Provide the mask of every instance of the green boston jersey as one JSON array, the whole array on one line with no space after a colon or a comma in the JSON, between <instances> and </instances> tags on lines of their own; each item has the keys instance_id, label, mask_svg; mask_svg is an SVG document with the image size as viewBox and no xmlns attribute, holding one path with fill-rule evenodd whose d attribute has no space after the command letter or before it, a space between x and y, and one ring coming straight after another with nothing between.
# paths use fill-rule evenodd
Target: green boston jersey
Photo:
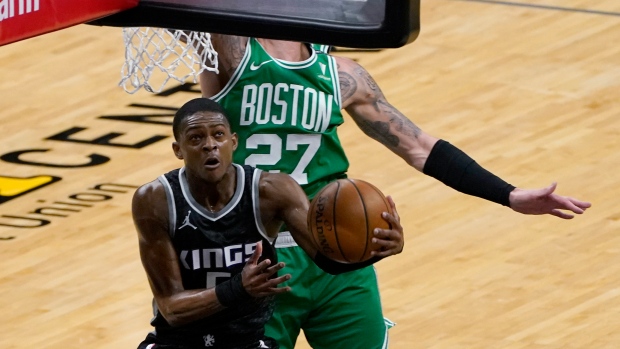
<instances>
[{"instance_id":1,"label":"green boston jersey","mask_svg":"<svg viewBox=\"0 0 620 349\"><path fill-rule=\"evenodd\" d=\"M288 173L300 184L310 198L328 183L336 179L345 177L349 164L335 129L344 121L341 111L341 97L335 59L328 55L311 50L310 58L301 62L282 61L270 56L256 39L250 38L239 66L226 86L212 98L223 106L229 115L232 130L239 135L239 145L234 154L234 162L258 167L266 171Z\"/></svg>"}]
</instances>

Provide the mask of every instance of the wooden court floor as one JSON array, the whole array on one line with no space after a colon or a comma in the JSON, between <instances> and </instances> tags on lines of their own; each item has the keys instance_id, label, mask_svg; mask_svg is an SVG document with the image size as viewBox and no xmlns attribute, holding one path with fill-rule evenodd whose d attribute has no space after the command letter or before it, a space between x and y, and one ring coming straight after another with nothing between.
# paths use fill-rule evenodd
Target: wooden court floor
<instances>
[{"instance_id":1,"label":"wooden court floor","mask_svg":"<svg viewBox=\"0 0 620 349\"><path fill-rule=\"evenodd\" d=\"M406 233L405 253L377 263L385 315L398 324L390 332L391 349L611 349L620 348L620 62L620 3L616 0L528 0L529 6L492 2L435 0L422 2L422 32L415 43L395 50L337 53L358 59L374 76L391 102L425 131L450 141L507 181L524 188L543 187L557 180L558 192L593 202L593 207L584 215L567 222L550 216L522 216L498 205L462 195L419 173L363 135L349 119L340 134L351 161L350 176L370 181L395 198ZM181 164L171 152L171 113L186 101L199 95L194 87L162 97L145 92L129 95L116 86L124 54L119 29L82 25L0 48L0 310L0 349L135 348L149 330L151 293L138 257L137 241L130 214L130 201L134 188ZM298 348L309 348L301 338Z\"/></svg>"}]
</instances>

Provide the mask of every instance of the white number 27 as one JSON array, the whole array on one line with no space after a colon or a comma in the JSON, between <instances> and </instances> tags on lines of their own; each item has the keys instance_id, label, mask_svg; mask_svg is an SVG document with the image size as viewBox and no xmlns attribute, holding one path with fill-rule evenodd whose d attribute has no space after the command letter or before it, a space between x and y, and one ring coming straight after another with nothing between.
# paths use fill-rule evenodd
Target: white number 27
<instances>
[{"instance_id":1,"label":"white number 27","mask_svg":"<svg viewBox=\"0 0 620 349\"><path fill-rule=\"evenodd\" d=\"M306 168L318 150L321 144L321 134L288 134L286 138L285 150L290 151L297 151L300 145L307 145L307 148L301 157L297 165L290 175L294 179L301 185L308 183ZM273 134L254 134L247 139L246 144L246 148L251 149L258 149L259 146L264 145L269 146L269 153L261 154L252 154L245 159L245 164L258 167L262 165L275 165L282 159L282 148L283 142L280 136ZM272 170L269 172L281 172L278 170Z\"/></svg>"}]
</instances>

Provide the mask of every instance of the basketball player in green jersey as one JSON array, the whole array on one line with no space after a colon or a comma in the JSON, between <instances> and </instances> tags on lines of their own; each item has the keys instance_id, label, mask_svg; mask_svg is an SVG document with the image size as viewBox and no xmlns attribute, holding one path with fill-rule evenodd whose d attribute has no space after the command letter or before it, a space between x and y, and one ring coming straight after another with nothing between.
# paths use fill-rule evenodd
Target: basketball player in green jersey
<instances>
[{"instance_id":1,"label":"basketball player in green jersey","mask_svg":"<svg viewBox=\"0 0 620 349\"><path fill-rule=\"evenodd\" d=\"M202 94L221 103L231 116L232 129L239 134L239 146L235 154L235 162L254 165L268 171L289 173L300 184L310 198L329 181L346 176L348 164L335 130L343 121L340 109L346 110L365 133L388 148L417 170L435 178L461 192L483 198L509 207L517 212L525 214L549 214L566 219L574 217L567 210L581 215L590 203L555 194L555 183L545 188L529 190L515 188L487 171L456 147L424 132L390 104L367 71L352 60L317 52L309 45L297 42L281 41L212 34L213 44L218 53L220 74L205 72L201 77ZM282 348L293 348L301 327L311 346L316 349L340 348L355 349L371 349L387 347L387 326L383 319L376 278L372 267L336 276L328 275L314 267L286 233L280 233L278 255L296 277L288 281L293 291L278 298L274 316L268 324L266 333L278 340ZM391 236L395 243L403 244L402 236Z\"/></svg>"}]
</instances>

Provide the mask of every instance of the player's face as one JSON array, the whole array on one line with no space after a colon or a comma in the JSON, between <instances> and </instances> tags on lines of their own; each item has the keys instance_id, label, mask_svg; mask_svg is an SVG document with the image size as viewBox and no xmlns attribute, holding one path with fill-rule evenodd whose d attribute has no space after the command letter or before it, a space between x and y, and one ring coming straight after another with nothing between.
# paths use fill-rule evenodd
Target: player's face
<instances>
[{"instance_id":1,"label":"player's face","mask_svg":"<svg viewBox=\"0 0 620 349\"><path fill-rule=\"evenodd\" d=\"M223 115L213 112L199 112L186 118L181 126L180 139L173 143L173 149L178 158L184 160L187 171L208 182L215 183L219 182L231 167L233 152L237 146L237 135L232 133L228 124Z\"/></svg>"}]
</instances>

